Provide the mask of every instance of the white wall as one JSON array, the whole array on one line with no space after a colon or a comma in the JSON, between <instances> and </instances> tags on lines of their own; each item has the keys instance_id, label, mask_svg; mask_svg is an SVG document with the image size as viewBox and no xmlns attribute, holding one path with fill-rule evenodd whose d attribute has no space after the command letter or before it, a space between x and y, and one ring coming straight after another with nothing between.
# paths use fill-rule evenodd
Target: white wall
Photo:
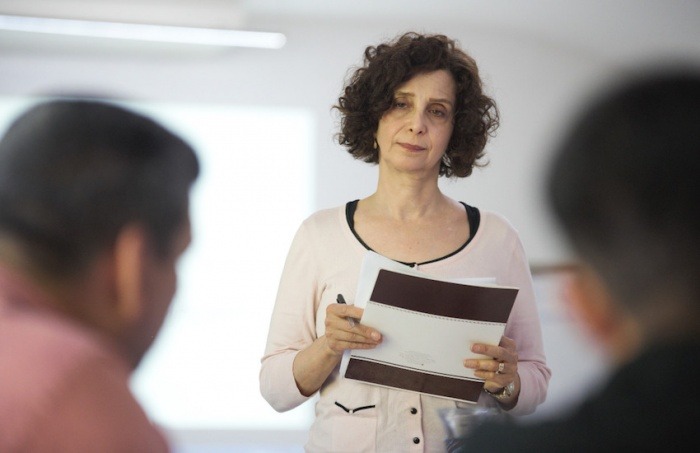
<instances>
[{"instance_id":1,"label":"white wall","mask_svg":"<svg viewBox=\"0 0 700 453\"><path fill-rule=\"evenodd\" d=\"M546 12L523 11L521 22L501 5L493 9L504 17L484 14L483 7L473 17L466 6L451 20L423 16L418 19L402 15L391 19L382 17L335 19L318 16L300 17L272 15L274 2L262 2L268 5L268 14L249 17L249 27L285 32L289 43L281 50L202 50L133 44L118 46L102 41L87 43L70 38L52 38L37 42L16 34L0 33L0 93L13 95L60 90L88 91L141 100L161 100L312 109L317 122L316 165L316 208L327 207L369 194L375 186L375 173L371 166L352 160L332 139L337 129L331 106L335 103L348 68L359 63L364 47L408 30L445 33L459 40L478 61L487 90L496 98L502 112L502 124L497 137L487 146L490 165L466 180L442 184L448 194L484 209L500 210L520 231L532 264L551 264L565 259L567 253L549 219L541 196L540 187L550 147L564 121L586 92L635 61L649 60L674 44L668 33L649 38L653 31L643 19L653 13L656 26L674 21L675 33L687 33L688 23L695 23L686 11L670 8L657 11L636 11L642 19L636 21L619 6L593 16L590 8L582 10L589 16L568 18L558 10L552 21L546 22ZM689 33L687 40L700 41L700 32ZM581 29L575 35L565 35L566 29ZM579 13L575 3L569 4L572 15ZM700 61L700 49L688 56ZM617 40L605 45L604 36ZM699 8L691 10L700 21ZM664 20L663 13L677 16ZM270 133L275 134L275 125L270 123Z\"/></svg>"},{"instance_id":2,"label":"white wall","mask_svg":"<svg viewBox=\"0 0 700 453\"><path fill-rule=\"evenodd\" d=\"M359 63L364 47L408 30L444 33L458 39L479 64L485 84L500 106L502 121L498 136L487 146L490 165L464 181L443 183L445 191L464 202L505 214L520 232L533 265L558 263L569 255L546 211L540 190L549 150L563 124L590 90L640 62L677 57L689 61L700 62L700 2L600 2L596 1L558 2L538 0L539 10L506 2L461 2L449 20L426 14L412 18L407 10L395 15L388 11L378 15L333 19L310 12L304 17L276 15L273 1L261 1L259 11L248 18L247 27L286 33L288 42L282 50L203 50L190 47L166 47L155 45L115 45L103 41L85 42L56 37L40 41L0 31L0 95L13 96L61 91L93 92L142 101L218 104L240 108L263 106L310 110L315 123L314 162L311 171L314 187L314 209L332 206L370 194L374 188L376 173L372 167L354 160L331 139L338 128L331 107L336 101L349 67ZM566 361L573 358L598 370L599 358L577 334L566 317L546 318L555 296L543 289L545 341L556 366L552 383L555 402L558 395L575 398L566 376ZM259 188L269 188L274 174L260 173ZM279 203L293 203L282 190L278 193ZM231 152L257 153L255 146ZM268 134L283 133L271 122ZM386 2L401 8L402 2ZM493 11L482 6L493 3ZM242 191L257 189L243 186Z\"/></svg>"}]
</instances>

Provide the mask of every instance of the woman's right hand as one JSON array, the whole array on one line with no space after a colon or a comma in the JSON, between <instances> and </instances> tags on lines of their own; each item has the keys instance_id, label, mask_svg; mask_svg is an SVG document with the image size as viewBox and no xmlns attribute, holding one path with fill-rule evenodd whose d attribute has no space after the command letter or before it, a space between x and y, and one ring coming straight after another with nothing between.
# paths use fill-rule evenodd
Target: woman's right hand
<instances>
[{"instance_id":1,"label":"woman's right hand","mask_svg":"<svg viewBox=\"0 0 700 453\"><path fill-rule=\"evenodd\" d=\"M363 309L350 305L336 303L328 305L326 310L325 329L326 344L333 353L340 355L347 349L372 349L382 342L382 336L378 331L372 328L360 324L357 320L361 318L363 313Z\"/></svg>"},{"instance_id":2,"label":"woman's right hand","mask_svg":"<svg viewBox=\"0 0 700 453\"><path fill-rule=\"evenodd\" d=\"M356 322L363 315L363 310L352 305L340 304L331 304L326 308L325 335L321 336L308 347L300 351L296 356L293 363L293 375L299 391L306 396L310 396L320 388L339 363L343 352L347 349L370 349L382 342L382 335L376 330Z\"/></svg>"}]
</instances>

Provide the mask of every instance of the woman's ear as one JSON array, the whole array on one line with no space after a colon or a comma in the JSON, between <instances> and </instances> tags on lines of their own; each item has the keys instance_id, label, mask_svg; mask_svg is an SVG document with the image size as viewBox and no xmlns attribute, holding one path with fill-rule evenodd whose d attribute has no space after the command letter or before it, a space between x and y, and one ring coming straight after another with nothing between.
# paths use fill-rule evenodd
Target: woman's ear
<instances>
[{"instance_id":1,"label":"woman's ear","mask_svg":"<svg viewBox=\"0 0 700 453\"><path fill-rule=\"evenodd\" d=\"M148 248L147 235L142 226L130 224L122 228L115 241L114 252L115 311L122 323L132 324L143 314L145 301L143 292Z\"/></svg>"}]
</instances>

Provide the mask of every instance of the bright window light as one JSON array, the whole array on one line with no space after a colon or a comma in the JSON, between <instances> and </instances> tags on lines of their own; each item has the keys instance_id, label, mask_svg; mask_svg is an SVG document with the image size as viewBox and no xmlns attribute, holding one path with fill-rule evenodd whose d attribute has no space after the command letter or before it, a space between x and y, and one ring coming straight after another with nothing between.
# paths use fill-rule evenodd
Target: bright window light
<instances>
[{"instance_id":1,"label":"bright window light","mask_svg":"<svg viewBox=\"0 0 700 453\"><path fill-rule=\"evenodd\" d=\"M172 309L161 335L134 378L132 387L156 421L171 429L306 429L310 424L311 407L279 415L260 396L258 374L278 282L289 245L298 225L312 211L312 153L313 119L310 113L299 110L159 104L133 105L177 131L198 150L203 170L192 197L193 243L180 268L181 283Z\"/></svg>"},{"instance_id":2,"label":"bright window light","mask_svg":"<svg viewBox=\"0 0 700 453\"><path fill-rule=\"evenodd\" d=\"M296 109L161 103L127 103L127 107L146 113L182 136L198 151L203 173L193 189L191 211L194 240L180 262L178 291L162 330L132 379L132 389L154 421L170 431L211 430L251 431L260 430L307 430L313 416L313 407L309 403L283 414L276 413L259 394L258 375L278 283L286 255L293 236L301 221L312 212L314 118L308 110ZM0 134L17 114L35 100L0 99Z\"/></svg>"}]
</instances>

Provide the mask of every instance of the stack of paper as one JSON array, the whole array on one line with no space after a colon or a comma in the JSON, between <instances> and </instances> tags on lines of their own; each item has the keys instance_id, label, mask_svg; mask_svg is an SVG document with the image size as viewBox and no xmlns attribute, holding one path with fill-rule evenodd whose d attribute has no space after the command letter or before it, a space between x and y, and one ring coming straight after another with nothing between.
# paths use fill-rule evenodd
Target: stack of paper
<instances>
[{"instance_id":1,"label":"stack of paper","mask_svg":"<svg viewBox=\"0 0 700 453\"><path fill-rule=\"evenodd\" d=\"M341 364L341 375L349 379L469 402L476 402L483 388L483 380L474 376L474 371L463 366L464 359L484 357L469 351L474 342L498 345L517 294L518 288L498 286L487 282L488 279L439 280L372 252L367 252L361 272L355 304L365 309L360 323L377 329L383 336L383 342L375 349L347 351Z\"/></svg>"}]
</instances>

